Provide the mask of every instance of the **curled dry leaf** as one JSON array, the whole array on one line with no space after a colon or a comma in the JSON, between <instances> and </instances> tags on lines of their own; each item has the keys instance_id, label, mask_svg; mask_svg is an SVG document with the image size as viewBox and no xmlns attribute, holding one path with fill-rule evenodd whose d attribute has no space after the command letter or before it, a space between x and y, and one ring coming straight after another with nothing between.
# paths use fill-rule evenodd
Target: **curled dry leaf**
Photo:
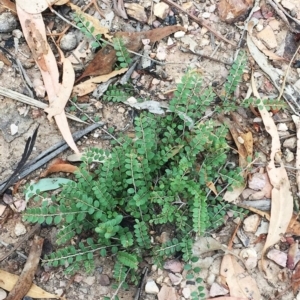
<instances>
[{"instance_id":1,"label":"curled dry leaf","mask_svg":"<svg viewBox=\"0 0 300 300\"><path fill-rule=\"evenodd\" d=\"M113 70L114 65L117 61L116 52L112 46L108 45L104 47L99 51L97 53L93 59L86 68L82 75L78 78L77 77L76 83L88 76L98 76L108 74L112 72Z\"/></svg>"},{"instance_id":2,"label":"curled dry leaf","mask_svg":"<svg viewBox=\"0 0 300 300\"><path fill-rule=\"evenodd\" d=\"M65 140L75 153L80 153L72 137L68 124L64 110L64 106L67 101L72 89L74 81L74 71L70 62L62 56L62 60L64 64L64 71L67 73L63 75L63 83L59 84L59 73L55 57L47 41L46 34L45 25L43 21L41 13L30 14L23 10L18 3L22 1L17 1L17 9L18 15L23 31L24 36L31 50L33 56L41 72L50 103L50 107L47 109L51 117L54 116L57 124Z\"/></svg>"},{"instance_id":3,"label":"curled dry leaf","mask_svg":"<svg viewBox=\"0 0 300 300\"><path fill-rule=\"evenodd\" d=\"M122 68L124 69L116 70L114 71L109 74L98 76L95 77L81 83L74 87L73 92L78 94L78 96L82 96L87 94L91 92L96 88L98 82L99 83L105 82L107 81L111 78L124 73L129 69L127 68Z\"/></svg>"},{"instance_id":4,"label":"curled dry leaf","mask_svg":"<svg viewBox=\"0 0 300 300\"><path fill-rule=\"evenodd\" d=\"M294 294L295 294L299 291L300 285L300 261L299 261L296 266L294 271L292 275L292 286Z\"/></svg>"},{"instance_id":5,"label":"curled dry leaf","mask_svg":"<svg viewBox=\"0 0 300 300\"><path fill-rule=\"evenodd\" d=\"M41 173L40 177L45 177L49 175L50 174L59 172L72 173L73 173L78 170L78 167L70 164L63 160L59 158L53 161L46 170Z\"/></svg>"},{"instance_id":6,"label":"curled dry leaf","mask_svg":"<svg viewBox=\"0 0 300 300\"><path fill-rule=\"evenodd\" d=\"M272 202L271 211L271 215L268 235L263 250L262 257L263 259L265 253L268 248L276 243L280 240L282 234L286 232L293 214L293 198L290 189L290 184L287 173L280 158L281 154L281 145L276 125L261 100L259 106L261 106L260 113L267 132L269 133L272 139L272 145L270 157L270 161L267 167L267 172L271 183L273 187L271 195ZM253 95L259 100L259 95L256 88L253 73L251 79ZM280 167L275 167L275 156L277 161L280 160ZM262 258L262 266L265 266Z\"/></svg>"}]
</instances>

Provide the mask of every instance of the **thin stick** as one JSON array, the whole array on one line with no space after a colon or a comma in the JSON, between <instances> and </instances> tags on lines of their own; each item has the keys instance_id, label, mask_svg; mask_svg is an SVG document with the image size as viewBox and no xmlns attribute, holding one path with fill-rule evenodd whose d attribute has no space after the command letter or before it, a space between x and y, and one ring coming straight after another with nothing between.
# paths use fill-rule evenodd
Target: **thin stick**
<instances>
[{"instance_id":1,"label":"thin stick","mask_svg":"<svg viewBox=\"0 0 300 300\"><path fill-rule=\"evenodd\" d=\"M185 11L182 7L170 0L162 0L166 3L174 7L182 12L187 14L190 18L200 25L206 28L215 35L218 39L222 40L236 48L237 46L236 44L230 41L221 35L213 29L203 20Z\"/></svg>"},{"instance_id":2,"label":"thin stick","mask_svg":"<svg viewBox=\"0 0 300 300\"><path fill-rule=\"evenodd\" d=\"M29 255L23 270L12 290L10 292L6 299L9 300L17 300L21 299L27 294L31 287L33 282L34 276L38 266L42 250L44 239L38 236L34 236L33 243L31 247Z\"/></svg>"},{"instance_id":3,"label":"thin stick","mask_svg":"<svg viewBox=\"0 0 300 300\"><path fill-rule=\"evenodd\" d=\"M277 101L279 101L283 94L286 82L287 77L292 63L294 61L295 57L297 54L300 48L300 45L299 45L292 58L290 61L290 62L287 69L286 70L286 71L283 81L280 91L280 93L277 99Z\"/></svg>"}]
</instances>

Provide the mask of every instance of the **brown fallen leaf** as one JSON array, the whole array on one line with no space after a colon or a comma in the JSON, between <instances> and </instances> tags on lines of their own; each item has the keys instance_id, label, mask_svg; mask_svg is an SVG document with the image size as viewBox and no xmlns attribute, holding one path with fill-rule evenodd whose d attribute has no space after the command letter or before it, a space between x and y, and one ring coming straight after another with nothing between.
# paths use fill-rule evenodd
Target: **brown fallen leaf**
<instances>
[{"instance_id":1,"label":"brown fallen leaf","mask_svg":"<svg viewBox=\"0 0 300 300\"><path fill-rule=\"evenodd\" d=\"M124 32L117 32L114 37L123 39L126 48L131 51L138 52L143 46L142 39L149 39L151 43L158 41L171 34L175 32L180 30L185 31L185 27L175 25L143 32L130 32L132 33ZM97 52L97 53L93 59L86 68L82 75L76 79L76 83L88 76L94 76L103 75L111 73L117 60L116 56L116 52L112 46L107 45Z\"/></svg>"},{"instance_id":2,"label":"brown fallen leaf","mask_svg":"<svg viewBox=\"0 0 300 300\"><path fill-rule=\"evenodd\" d=\"M70 147L75 153L79 153L79 152L71 134L63 107L62 107L68 99L68 95L72 90L74 79L72 65L65 59L64 63L66 64L65 70L70 76L70 78L63 77L64 80L62 84L59 83L59 73L55 57L47 41L45 25L43 21L41 13L30 14L25 11L19 6L19 2L23 2L21 0L17 0L17 9L18 15L23 31L24 36L29 46L35 60L41 72L50 104L48 111L51 116L55 115L54 117L63 137ZM61 113L57 114L61 109Z\"/></svg>"},{"instance_id":3,"label":"brown fallen leaf","mask_svg":"<svg viewBox=\"0 0 300 300\"><path fill-rule=\"evenodd\" d=\"M17 283L19 276L10 273L0 269L0 279L1 277L0 283L0 287L5 290L10 291L11 291L16 283ZM60 299L65 300L65 298L64 297L60 297L56 295L47 292L41 288L34 284L32 284L26 296L41 299L39 298L54 299Z\"/></svg>"},{"instance_id":4,"label":"brown fallen leaf","mask_svg":"<svg viewBox=\"0 0 300 300\"><path fill-rule=\"evenodd\" d=\"M17 14L16 8L16 4L12 2L9 0L0 0L0 4L1 4L0 6L3 6L3 8L9 9L12 13Z\"/></svg>"},{"instance_id":5,"label":"brown fallen leaf","mask_svg":"<svg viewBox=\"0 0 300 300\"><path fill-rule=\"evenodd\" d=\"M99 50L93 59L86 68L82 75L78 78L76 79L75 83L79 82L79 81L88 76L96 76L108 74L112 72L113 70L114 64L115 64L117 60L116 56L116 52L112 46L108 45L104 46L100 51Z\"/></svg>"},{"instance_id":6,"label":"brown fallen leaf","mask_svg":"<svg viewBox=\"0 0 300 300\"><path fill-rule=\"evenodd\" d=\"M40 177L45 177L49 175L50 174L59 172L72 173L73 173L78 170L78 167L70 164L70 163L67 162L60 158L57 158L49 165L47 169L40 174Z\"/></svg>"},{"instance_id":7,"label":"brown fallen leaf","mask_svg":"<svg viewBox=\"0 0 300 300\"><path fill-rule=\"evenodd\" d=\"M82 96L87 94L91 92L96 88L97 84L98 83L105 82L114 77L120 74L122 74L126 72L127 70L127 68L122 68L124 69L116 70L114 71L109 74L97 76L90 79L79 84L74 87L73 92L77 94L78 96Z\"/></svg>"},{"instance_id":8,"label":"brown fallen leaf","mask_svg":"<svg viewBox=\"0 0 300 300\"><path fill-rule=\"evenodd\" d=\"M213 182L209 181L211 182L206 182L206 186L216 195L218 195L218 193L215 186Z\"/></svg>"}]
</instances>

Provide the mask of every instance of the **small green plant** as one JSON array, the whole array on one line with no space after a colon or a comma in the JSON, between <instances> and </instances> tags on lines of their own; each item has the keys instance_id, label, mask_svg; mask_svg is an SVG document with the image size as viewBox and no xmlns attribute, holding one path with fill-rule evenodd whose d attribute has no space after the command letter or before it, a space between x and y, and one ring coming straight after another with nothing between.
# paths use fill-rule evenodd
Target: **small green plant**
<instances>
[{"instance_id":1,"label":"small green plant","mask_svg":"<svg viewBox=\"0 0 300 300\"><path fill-rule=\"evenodd\" d=\"M200 259L197 257L192 257L190 261L188 261L190 262L185 264L184 268L187 272L186 280L192 282L196 289L195 291L192 291L191 295L191 299L194 300L205 299L205 293L203 293L204 288L202 285L203 279L198 275L201 270L200 267L193 265Z\"/></svg>"},{"instance_id":2,"label":"small green plant","mask_svg":"<svg viewBox=\"0 0 300 300\"><path fill-rule=\"evenodd\" d=\"M23 215L25 221L52 224L56 224L59 229L57 239L58 249L42 261L53 266L65 266L67 271L74 272L84 266L88 272L93 268L94 255L111 256L115 257L114 277L118 283L136 282L139 263L145 255L152 256L155 263L160 264L167 258L176 255L188 263L192 258L192 247L195 235L200 235L224 222L225 208L230 210L231 204L223 205L220 196L212 196L207 184L212 182L219 194L228 186L241 184L243 180L239 169L233 171L227 168L227 152L229 148L226 141L227 127L212 120L201 121L207 108L213 104L216 96L211 89L203 87L202 77L196 72L190 69L183 77L170 103L169 111L164 117L143 112L134 120L135 138L131 139L122 135L117 142L112 142L112 150L91 149L85 153L80 169L75 175L76 181L64 185L60 193L52 197L51 203L44 201L40 207L28 208ZM156 241L162 225L171 228L170 239L163 243ZM75 238L77 247L68 245ZM233 90L234 83L228 87L228 92ZM32 192L32 198L39 192ZM80 239L76 236L86 236ZM240 70L234 71L241 74Z\"/></svg>"},{"instance_id":3,"label":"small green plant","mask_svg":"<svg viewBox=\"0 0 300 300\"><path fill-rule=\"evenodd\" d=\"M82 33L88 38L93 40L92 44L91 42L91 47L94 49L101 47L101 48L105 46L108 42L102 39L102 38L101 34L94 35L95 27L88 21L86 21L85 17L81 15L75 13L74 20L76 23L77 28L79 28ZM118 63L118 67L122 68L126 68L131 64L132 60L128 51L124 44L122 38L115 38L114 37L112 47L113 45L115 52L116 50L116 55Z\"/></svg>"},{"instance_id":4,"label":"small green plant","mask_svg":"<svg viewBox=\"0 0 300 300\"><path fill-rule=\"evenodd\" d=\"M134 92L132 85L128 84L122 85L122 88L119 87L121 86L114 85L110 85L105 93L102 98L102 100L106 101L117 102L122 102L126 101L129 97L133 96Z\"/></svg>"}]
</instances>

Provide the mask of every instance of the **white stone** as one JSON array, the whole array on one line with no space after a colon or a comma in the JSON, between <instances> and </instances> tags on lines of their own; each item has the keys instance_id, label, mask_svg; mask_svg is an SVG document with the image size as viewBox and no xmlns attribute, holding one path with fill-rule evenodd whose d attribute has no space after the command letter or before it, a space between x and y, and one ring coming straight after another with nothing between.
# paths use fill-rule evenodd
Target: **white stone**
<instances>
[{"instance_id":1,"label":"white stone","mask_svg":"<svg viewBox=\"0 0 300 300\"><path fill-rule=\"evenodd\" d=\"M23 35L22 31L18 29L16 29L12 31L13 36L17 38L18 39L20 39Z\"/></svg>"},{"instance_id":2,"label":"white stone","mask_svg":"<svg viewBox=\"0 0 300 300\"><path fill-rule=\"evenodd\" d=\"M263 25L259 23L258 25L257 23L256 29L258 32L262 31L264 27L263 26Z\"/></svg>"},{"instance_id":3,"label":"white stone","mask_svg":"<svg viewBox=\"0 0 300 300\"><path fill-rule=\"evenodd\" d=\"M173 45L174 43L172 39L173 38L168 37L167 44L169 46Z\"/></svg>"},{"instance_id":4,"label":"white stone","mask_svg":"<svg viewBox=\"0 0 300 300\"><path fill-rule=\"evenodd\" d=\"M260 223L260 217L256 214L254 214L244 219L243 225L243 229L247 232L256 232L257 229Z\"/></svg>"},{"instance_id":5,"label":"white stone","mask_svg":"<svg viewBox=\"0 0 300 300\"><path fill-rule=\"evenodd\" d=\"M264 234L268 233L269 229L269 222L262 220L261 221L260 225L255 233L255 236L261 236L259 235Z\"/></svg>"},{"instance_id":6,"label":"white stone","mask_svg":"<svg viewBox=\"0 0 300 300\"><path fill-rule=\"evenodd\" d=\"M16 236L20 236L26 234L27 231L24 225L24 224L21 223L17 223L14 230Z\"/></svg>"},{"instance_id":7,"label":"white stone","mask_svg":"<svg viewBox=\"0 0 300 300\"><path fill-rule=\"evenodd\" d=\"M177 31L174 35L175 38L180 38L184 36L185 34L185 32L183 31Z\"/></svg>"},{"instance_id":8,"label":"white stone","mask_svg":"<svg viewBox=\"0 0 300 300\"><path fill-rule=\"evenodd\" d=\"M216 278L216 275L212 273L210 273L206 280L207 284L212 285Z\"/></svg>"},{"instance_id":9,"label":"white stone","mask_svg":"<svg viewBox=\"0 0 300 300\"><path fill-rule=\"evenodd\" d=\"M12 124L10 125L11 135L15 135L18 131L18 126L14 124Z\"/></svg>"},{"instance_id":10,"label":"white stone","mask_svg":"<svg viewBox=\"0 0 300 300\"><path fill-rule=\"evenodd\" d=\"M0 300L4 300L7 296L6 290L5 292L4 290L0 288Z\"/></svg>"},{"instance_id":11,"label":"white stone","mask_svg":"<svg viewBox=\"0 0 300 300\"><path fill-rule=\"evenodd\" d=\"M186 287L182 289L182 295L183 295L185 299L189 299L190 298L191 292L189 288L187 287Z\"/></svg>"},{"instance_id":12,"label":"white stone","mask_svg":"<svg viewBox=\"0 0 300 300\"><path fill-rule=\"evenodd\" d=\"M155 280L150 279L152 280L149 280L146 284L145 288L145 292L148 294L153 294L157 295L159 293L159 289L155 282L153 281Z\"/></svg>"},{"instance_id":13,"label":"white stone","mask_svg":"<svg viewBox=\"0 0 300 300\"><path fill-rule=\"evenodd\" d=\"M226 295L229 291L223 287L218 284L219 283L214 282L211 287L209 294L212 297Z\"/></svg>"},{"instance_id":14,"label":"white stone","mask_svg":"<svg viewBox=\"0 0 300 300\"><path fill-rule=\"evenodd\" d=\"M240 136L239 135L237 139L240 144L244 144L245 140L244 142L244 139Z\"/></svg>"},{"instance_id":15,"label":"white stone","mask_svg":"<svg viewBox=\"0 0 300 300\"><path fill-rule=\"evenodd\" d=\"M163 2L160 2L154 5L154 10L153 12L155 16L161 19L165 19L167 16L170 10L170 9L169 5Z\"/></svg>"},{"instance_id":16,"label":"white stone","mask_svg":"<svg viewBox=\"0 0 300 300\"><path fill-rule=\"evenodd\" d=\"M287 131L288 129L287 125L284 123L281 123L277 124L277 129L280 131Z\"/></svg>"},{"instance_id":17,"label":"white stone","mask_svg":"<svg viewBox=\"0 0 300 300\"><path fill-rule=\"evenodd\" d=\"M290 162L294 160L294 153L289 150L290 149L286 149L286 151L285 158L286 162Z\"/></svg>"},{"instance_id":18,"label":"white stone","mask_svg":"<svg viewBox=\"0 0 300 300\"><path fill-rule=\"evenodd\" d=\"M297 140L297 138L296 137L292 137L290 138L285 140L283 144L283 147L287 148L292 149L296 148Z\"/></svg>"},{"instance_id":19,"label":"white stone","mask_svg":"<svg viewBox=\"0 0 300 300\"><path fill-rule=\"evenodd\" d=\"M262 122L262 118L258 117L257 117L253 119L253 123L261 123Z\"/></svg>"},{"instance_id":20,"label":"white stone","mask_svg":"<svg viewBox=\"0 0 300 300\"><path fill-rule=\"evenodd\" d=\"M204 12L202 15L202 16L204 19L208 19L210 17L211 13L209 12Z\"/></svg>"}]
</instances>

